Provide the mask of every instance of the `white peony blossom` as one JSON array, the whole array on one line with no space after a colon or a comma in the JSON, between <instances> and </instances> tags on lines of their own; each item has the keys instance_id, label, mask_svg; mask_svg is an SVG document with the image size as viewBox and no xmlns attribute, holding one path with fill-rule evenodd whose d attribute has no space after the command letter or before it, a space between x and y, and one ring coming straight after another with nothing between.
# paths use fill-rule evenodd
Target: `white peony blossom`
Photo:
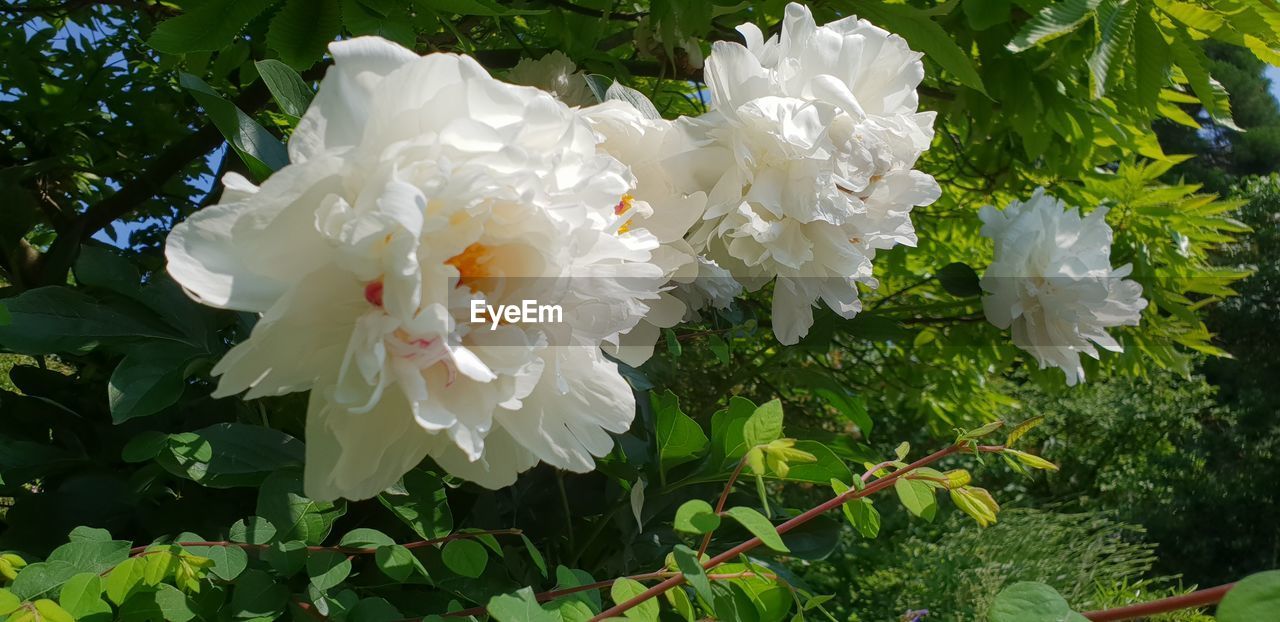
<instances>
[{"instance_id":1,"label":"white peony blossom","mask_svg":"<svg viewBox=\"0 0 1280 622\"><path fill-rule=\"evenodd\" d=\"M616 346L606 346L606 351L629 365L638 366L651 356L662 329L672 327L683 321L688 312L685 303L669 289L693 281L698 275L697 254L685 237L696 222L700 221L706 208L707 194L702 191L689 191L691 183L680 170L694 151L694 145L684 124L663 119L649 106L649 115L625 101L611 100L582 110L582 115L602 139L601 149L629 165L637 180L635 190L616 206L620 230L641 227L656 237L660 245L653 255L653 262L659 266L672 285L650 307L649 314L634 328L621 335ZM647 103L640 94L631 90L631 96Z\"/></svg>"},{"instance_id":2,"label":"white peony blossom","mask_svg":"<svg viewBox=\"0 0 1280 622\"><path fill-rule=\"evenodd\" d=\"M1039 187L1027 202L1013 201L1005 210L984 206L979 215L984 224L981 233L995 241L994 259L981 280L982 289L989 294L982 299L986 318L1000 329L1012 328L1013 343L1033 356L1043 368L1051 366L1064 370L1068 386L1085 379L1079 353L1099 358L1093 343L1109 351L1122 352L1122 346L1104 330L1109 327L1138 324L1145 302L1140 284L1125 278L1132 271L1129 264L1113 270L1110 261L1112 231L1105 221L1107 207L1100 207L1083 217L1076 208L1069 209Z\"/></svg>"},{"instance_id":3,"label":"white peony blossom","mask_svg":"<svg viewBox=\"0 0 1280 622\"><path fill-rule=\"evenodd\" d=\"M724 310L729 308L733 300L742 294L742 285L726 270L722 268L714 261L700 255L697 259L698 272L692 281L679 283L672 293L684 302L687 308L683 319L687 322L700 320L699 311L708 307Z\"/></svg>"},{"instance_id":4,"label":"white peony blossom","mask_svg":"<svg viewBox=\"0 0 1280 622\"><path fill-rule=\"evenodd\" d=\"M876 251L917 242L909 214L913 207L932 203L941 193L933 178L912 168L932 139L933 112L917 113L917 87L924 76L919 54L910 50L903 39L852 16L819 28L806 6L788 4L780 35L767 41L753 24L739 26L747 45L717 41L707 62L706 77L712 100L712 111L697 122L711 146L706 149L698 173L710 192L706 221L691 239L753 290L774 279L773 321L775 334L784 345L797 342L813 324L812 306L820 299L843 317L853 317L861 308L855 283L874 285L871 263Z\"/></svg>"},{"instance_id":5,"label":"white peony blossom","mask_svg":"<svg viewBox=\"0 0 1280 622\"><path fill-rule=\"evenodd\" d=\"M667 275L650 261L659 241L641 227L620 233L614 209L633 189L634 179L626 166L600 151L590 125L546 92L496 81L470 57L442 54L421 57L378 37L363 37L331 44L334 63L288 144L291 162L258 188L237 175L228 175L223 200L177 225L167 242L169 271L193 297L209 305L263 314L249 338L231 350L213 371L220 376L217 397L246 392L246 399L312 389L307 424L306 494L319 500L376 496L427 455L453 474L493 488L511 484L518 473L541 461L572 471L587 471L614 446L609 432L626 431L634 415L633 391L599 349L645 317ZM471 323L472 302L479 298L492 305L530 300L562 307L563 321Z\"/></svg>"},{"instance_id":6,"label":"white peony blossom","mask_svg":"<svg viewBox=\"0 0 1280 622\"><path fill-rule=\"evenodd\" d=\"M567 56L559 51L553 51L538 59L522 58L507 74L507 81L515 84L535 87L547 91L569 106L586 106L598 102L588 86L585 74L577 70L576 64Z\"/></svg>"}]
</instances>

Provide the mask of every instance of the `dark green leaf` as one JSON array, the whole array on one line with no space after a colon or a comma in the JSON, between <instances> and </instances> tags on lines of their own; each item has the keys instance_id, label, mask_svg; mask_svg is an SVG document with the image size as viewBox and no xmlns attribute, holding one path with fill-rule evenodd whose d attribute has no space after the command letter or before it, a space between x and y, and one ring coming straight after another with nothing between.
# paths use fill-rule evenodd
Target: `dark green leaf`
<instances>
[{"instance_id":1,"label":"dark green leaf","mask_svg":"<svg viewBox=\"0 0 1280 622\"><path fill-rule=\"evenodd\" d=\"M708 446L708 439L698 424L680 410L677 397L668 390L661 393L651 393L651 401L656 419L656 431L660 465L664 473L673 467L697 459L705 453Z\"/></svg>"},{"instance_id":2,"label":"dark green leaf","mask_svg":"<svg viewBox=\"0 0 1280 622\"><path fill-rule=\"evenodd\" d=\"M248 22L277 1L275 0L207 0L178 16L167 20L158 25L146 43L152 47L163 52L177 54L199 51L213 51L221 49L232 41Z\"/></svg>"},{"instance_id":3,"label":"dark green leaf","mask_svg":"<svg viewBox=\"0 0 1280 622\"><path fill-rule=\"evenodd\" d=\"M255 61L255 66L277 105L283 113L295 117L301 117L306 111L314 95L311 88L296 71L284 63L273 59Z\"/></svg>"},{"instance_id":4,"label":"dark green leaf","mask_svg":"<svg viewBox=\"0 0 1280 622\"><path fill-rule=\"evenodd\" d=\"M191 74L184 73L180 75L180 85L188 90L205 111L213 123L244 162L255 178L261 180L289 163L285 146L253 119L221 96L201 79Z\"/></svg>"},{"instance_id":5,"label":"dark green leaf","mask_svg":"<svg viewBox=\"0 0 1280 622\"><path fill-rule=\"evenodd\" d=\"M683 545L676 545L673 554L677 566L689 584L701 598L711 603L714 598L711 588L711 582L695 551Z\"/></svg>"},{"instance_id":6,"label":"dark green leaf","mask_svg":"<svg viewBox=\"0 0 1280 622\"><path fill-rule=\"evenodd\" d=\"M293 468L300 468L304 460L304 447L300 441L282 432L261 426L237 423L219 423L193 432L171 435L169 439L168 450L161 452L158 462L169 472L213 488L221 488L259 485L272 475Z\"/></svg>"},{"instance_id":7,"label":"dark green leaf","mask_svg":"<svg viewBox=\"0 0 1280 622\"><path fill-rule=\"evenodd\" d=\"M284 0L284 5L271 21L266 38L267 46L278 53L285 63L299 70L310 68L324 54L327 45L341 33L342 17L338 0Z\"/></svg>"},{"instance_id":8,"label":"dark green leaf","mask_svg":"<svg viewBox=\"0 0 1280 622\"><path fill-rule=\"evenodd\" d=\"M253 544L264 544L271 541L277 533L276 527L266 519L258 516L253 516L238 521L230 527L229 536L230 541Z\"/></svg>"},{"instance_id":9,"label":"dark green leaf","mask_svg":"<svg viewBox=\"0 0 1280 622\"><path fill-rule=\"evenodd\" d=\"M390 488L379 495L378 500L424 539L432 539L446 536L453 530L453 521L443 483L439 478L427 472L415 469L405 474L400 485Z\"/></svg>"},{"instance_id":10,"label":"dark green leaf","mask_svg":"<svg viewBox=\"0 0 1280 622\"><path fill-rule=\"evenodd\" d=\"M947 292L958 297L969 297L981 295L980 279L972 267L960 262L954 262L941 268L936 275L940 283Z\"/></svg>"},{"instance_id":11,"label":"dark green leaf","mask_svg":"<svg viewBox=\"0 0 1280 622\"><path fill-rule=\"evenodd\" d=\"M1216 611L1216 619L1220 622L1252 622L1267 619L1280 611L1280 570L1272 570L1251 575L1241 580L1225 595Z\"/></svg>"},{"instance_id":12,"label":"dark green leaf","mask_svg":"<svg viewBox=\"0 0 1280 622\"><path fill-rule=\"evenodd\" d=\"M347 555L333 551L325 550L312 552L308 557L306 563L306 568L310 583L323 592L327 591L343 582L350 575L352 568L351 560Z\"/></svg>"},{"instance_id":13,"label":"dark green leaf","mask_svg":"<svg viewBox=\"0 0 1280 622\"><path fill-rule=\"evenodd\" d=\"M36 355L75 351L98 342L137 338L178 339L177 335L152 320L134 315L128 311L101 303L82 292L65 287L52 286L28 290L17 296L3 300L11 319L8 325L0 326L0 344L9 350L25 354Z\"/></svg>"},{"instance_id":14,"label":"dark green leaf","mask_svg":"<svg viewBox=\"0 0 1280 622\"><path fill-rule=\"evenodd\" d=\"M157 342L143 343L133 348L114 370L108 384L108 400L113 420L117 424L136 417L152 415L176 403L184 391L187 363L201 355L200 351L168 342Z\"/></svg>"},{"instance_id":15,"label":"dark green leaf","mask_svg":"<svg viewBox=\"0 0 1280 622\"><path fill-rule=\"evenodd\" d=\"M488 553L486 548L478 542L468 539L460 539L447 542L442 550L442 560L449 570L464 577L477 578L482 575L488 563Z\"/></svg>"},{"instance_id":16,"label":"dark green leaf","mask_svg":"<svg viewBox=\"0 0 1280 622\"><path fill-rule=\"evenodd\" d=\"M375 562L378 568L388 577L398 582L402 582L412 574L414 569L418 564L411 551L403 546L395 544L378 546L375 555Z\"/></svg>"},{"instance_id":17,"label":"dark green leaf","mask_svg":"<svg viewBox=\"0 0 1280 622\"><path fill-rule=\"evenodd\" d=\"M255 569L245 570L233 588L229 613L238 618L273 618L284 610L289 594L288 588L263 571Z\"/></svg>"},{"instance_id":18,"label":"dark green leaf","mask_svg":"<svg viewBox=\"0 0 1280 622\"><path fill-rule=\"evenodd\" d=\"M275 526L279 538L283 540L301 540L310 544L319 544L327 537L334 522L345 513L346 507L344 502L322 502L309 499L302 494L302 474L298 471L287 470L274 473L265 480L258 493L257 514L269 521Z\"/></svg>"}]
</instances>

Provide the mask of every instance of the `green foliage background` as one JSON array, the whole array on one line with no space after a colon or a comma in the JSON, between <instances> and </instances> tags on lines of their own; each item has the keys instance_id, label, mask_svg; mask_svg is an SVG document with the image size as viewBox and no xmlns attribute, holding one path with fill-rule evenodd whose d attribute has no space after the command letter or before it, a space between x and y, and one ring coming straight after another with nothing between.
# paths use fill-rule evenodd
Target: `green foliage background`
<instances>
[{"instance_id":1,"label":"green foliage background","mask_svg":"<svg viewBox=\"0 0 1280 622\"><path fill-rule=\"evenodd\" d=\"M713 502L746 450L742 431L760 403L816 462L747 479L728 500L775 523L828 498L831 478L848 487L865 466L892 458L900 441L935 449L955 440L955 429L1043 414L1046 423L1024 441L1061 466L1061 473L1031 477L950 457L946 467L964 466L1009 509L994 527L965 526L959 512L877 499L874 530L864 508L850 527L832 515L784 537L785 555L758 551L715 572L751 572L631 613L644 619L699 613L724 619L778 620L795 615L883 621L925 608L931 620L987 619L999 589L1019 580L1047 582L1078 609L1119 606L1280 566L1276 341L1279 182L1272 174L1280 161L1280 114L1259 76L1264 63L1280 63L1280 6L1272 0L834 0L809 2L820 22L855 13L903 36L926 57L923 108L938 111L938 138L920 166L943 185L943 198L913 215L922 244L877 257L878 290L865 293L866 311L850 322L825 311L799 346L780 348L769 331L768 292L668 336L664 353L627 376L639 394L637 423L596 473L578 477L538 467L508 490L489 492L451 480L426 463L376 500L321 505L300 494L305 397L212 400L209 369L252 325L255 318L196 306L164 273L160 249L172 223L219 199L215 178L233 170L261 180L287 161L281 147L326 65L325 44L340 36L378 34L419 51L469 52L498 75L521 58L561 49L584 69L641 89L667 117L704 112L697 58L744 21L776 29L785 3L577 0L226 0L0 1L0 339L6 370L0 407L0 558L0 614L14 619L253 619L279 616L391 621L486 605L497 620L584 619L633 592L629 583L532 608L528 593L665 568L673 547L700 539L681 531L677 508L694 498ZM1126 353L1087 363L1090 384L1065 391L1059 372L1038 370L983 317L972 279L990 260L990 244L978 236L977 208L1025 196L1039 184L1084 209L1110 205L1117 265L1131 262L1151 304L1138 328L1119 331ZM722 551L762 528L750 517L717 529L709 551Z\"/></svg>"}]
</instances>

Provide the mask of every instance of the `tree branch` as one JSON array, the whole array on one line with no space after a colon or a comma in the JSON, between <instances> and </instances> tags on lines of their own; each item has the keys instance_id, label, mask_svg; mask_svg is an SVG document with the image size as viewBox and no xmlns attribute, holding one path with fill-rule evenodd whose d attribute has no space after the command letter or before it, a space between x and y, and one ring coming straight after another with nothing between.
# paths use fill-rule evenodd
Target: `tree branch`
<instances>
[{"instance_id":1,"label":"tree branch","mask_svg":"<svg viewBox=\"0 0 1280 622\"><path fill-rule=\"evenodd\" d=\"M1093 622L1115 622L1138 619L1179 610L1203 607L1218 603L1236 583L1228 584L1149 602L1111 609L1085 612L1081 615Z\"/></svg>"},{"instance_id":2,"label":"tree branch","mask_svg":"<svg viewBox=\"0 0 1280 622\"><path fill-rule=\"evenodd\" d=\"M965 445L956 444L922 458L882 478L875 480L862 489L851 489L777 526L776 531L780 536L808 522L830 510L837 508L850 501L871 495L892 485L896 480L909 473L965 449ZM665 580L638 595L591 618L590 622L599 622L603 620L622 616L628 610L685 582L684 574L680 574ZM735 558L764 544L760 538L755 537L725 551L706 562L703 567L708 570ZM1003 451L1003 446L978 446L977 451L991 453Z\"/></svg>"}]
</instances>

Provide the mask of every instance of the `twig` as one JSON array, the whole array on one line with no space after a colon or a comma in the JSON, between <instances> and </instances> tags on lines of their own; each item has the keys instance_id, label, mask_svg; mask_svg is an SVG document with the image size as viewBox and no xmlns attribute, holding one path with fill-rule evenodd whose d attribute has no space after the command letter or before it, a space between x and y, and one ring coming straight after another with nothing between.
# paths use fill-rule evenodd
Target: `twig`
<instances>
[{"instance_id":1,"label":"twig","mask_svg":"<svg viewBox=\"0 0 1280 622\"><path fill-rule=\"evenodd\" d=\"M747 462L747 456L745 453L727 481L722 493L715 508L715 512L717 516L722 514L728 498L737 479L741 473ZM714 533L714 528L705 534L697 553L697 557L699 560L708 548Z\"/></svg>"},{"instance_id":2,"label":"twig","mask_svg":"<svg viewBox=\"0 0 1280 622\"><path fill-rule=\"evenodd\" d=\"M967 446L958 444L935 452L869 484L863 489L851 489L777 526L776 531L780 535L792 530L835 508L839 507L852 500L871 495L892 485L899 478L910 472L928 465L948 456L964 450ZM685 582L684 574L667 579L636 596L593 617L589 622L595 622L621 616L628 610ZM705 569L711 569L764 544L760 538L754 537L714 557L703 565ZM1003 451L1003 446L976 446L975 451L991 453Z\"/></svg>"},{"instance_id":3,"label":"twig","mask_svg":"<svg viewBox=\"0 0 1280 622\"><path fill-rule=\"evenodd\" d=\"M1218 603L1236 583L1229 583L1211 588L1149 602L1111 609L1085 612L1081 615L1093 622L1114 622L1137 619L1159 614L1185 609L1204 607Z\"/></svg>"},{"instance_id":4,"label":"twig","mask_svg":"<svg viewBox=\"0 0 1280 622\"><path fill-rule=\"evenodd\" d=\"M681 574L673 571L656 571L601 581L589 584L544 592L535 595L535 601L540 602L547 602L565 596L580 592L610 588L615 582L622 578L638 581L645 581L669 578ZM772 580L777 576L745 571L735 573L707 574L708 580L727 580L758 577L763 577ZM487 614L487 609L482 606L441 614L444 617L462 617ZM402 622L417 622L421 619L413 618Z\"/></svg>"}]
</instances>

